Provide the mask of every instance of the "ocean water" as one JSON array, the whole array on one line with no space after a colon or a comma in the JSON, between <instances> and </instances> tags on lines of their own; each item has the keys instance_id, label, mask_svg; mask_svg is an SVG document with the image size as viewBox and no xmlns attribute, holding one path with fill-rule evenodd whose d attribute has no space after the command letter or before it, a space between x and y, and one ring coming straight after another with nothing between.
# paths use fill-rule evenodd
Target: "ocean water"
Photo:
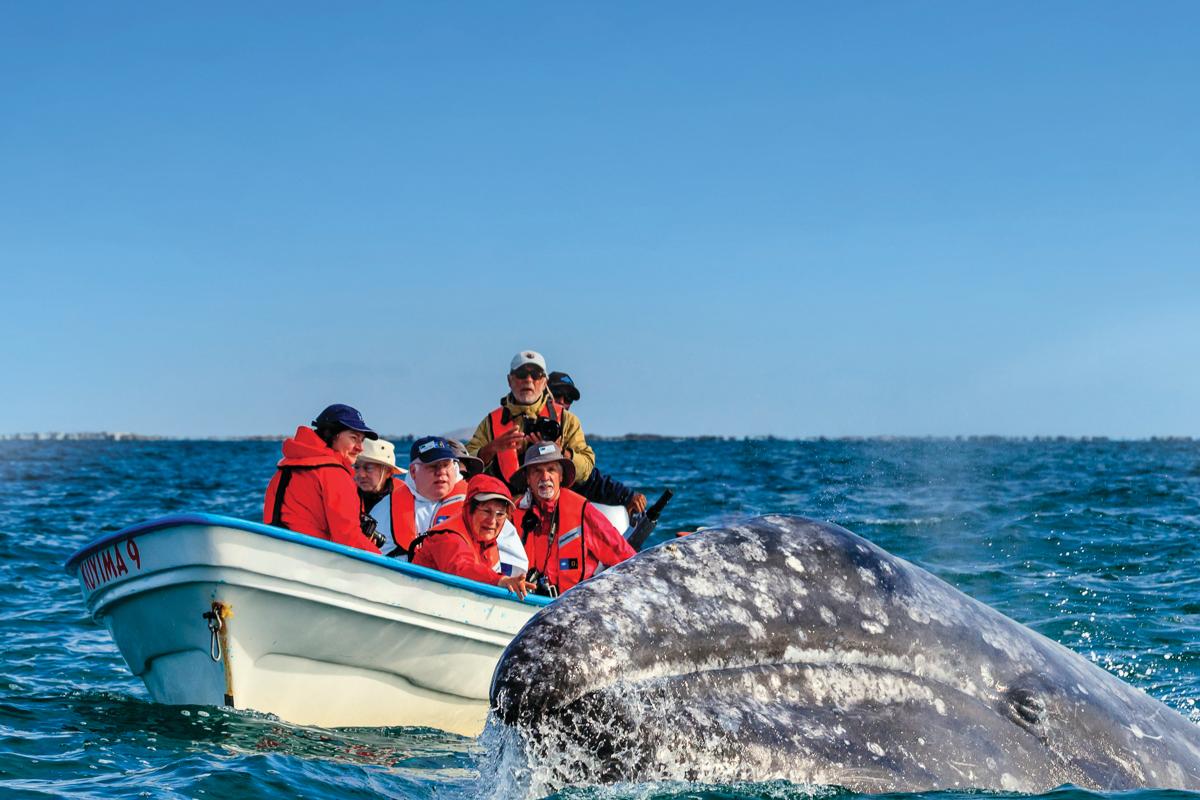
<instances>
[{"instance_id":1,"label":"ocean water","mask_svg":"<svg viewBox=\"0 0 1200 800\"><path fill-rule=\"evenodd\" d=\"M1080 653L1200 724L1200 442L909 442L656 441L597 443L600 465L651 495L668 486L677 491L656 536L766 513L792 513L834 521L929 570L965 592ZM4 655L0 689L0 798L90 797L267 798L468 798L505 796L506 786L482 782L491 754L482 742L426 729L324 729L292 725L265 715L212 707L175 707L152 704L104 631L86 616L76 583L61 567L75 549L94 537L155 516L188 510L259 519L263 490L278 456L278 444L263 442L0 442L0 626ZM582 798L806 798L850 795L843 790L773 782L731 786L657 784L568 790L563 796ZM1194 797L1198 794L1145 790L1122 793L1133 800ZM1095 794L1065 786L1045 797L1066 800Z\"/></svg>"}]
</instances>

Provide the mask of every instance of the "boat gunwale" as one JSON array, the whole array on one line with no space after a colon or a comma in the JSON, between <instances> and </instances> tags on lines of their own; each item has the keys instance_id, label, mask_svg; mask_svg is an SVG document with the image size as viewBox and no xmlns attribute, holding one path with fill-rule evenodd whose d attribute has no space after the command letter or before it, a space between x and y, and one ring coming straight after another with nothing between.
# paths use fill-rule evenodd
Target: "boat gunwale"
<instances>
[{"instance_id":1,"label":"boat gunwale","mask_svg":"<svg viewBox=\"0 0 1200 800\"><path fill-rule=\"evenodd\" d=\"M79 563L90 556L120 542L163 529L193 526L228 528L338 554L381 566L416 578L425 579L481 595L539 607L550 604L554 599L530 594L522 601L508 590L384 556L293 531L222 515L197 512L185 512L155 518L97 537L84 545L68 558L64 565L66 573L76 578Z\"/></svg>"}]
</instances>

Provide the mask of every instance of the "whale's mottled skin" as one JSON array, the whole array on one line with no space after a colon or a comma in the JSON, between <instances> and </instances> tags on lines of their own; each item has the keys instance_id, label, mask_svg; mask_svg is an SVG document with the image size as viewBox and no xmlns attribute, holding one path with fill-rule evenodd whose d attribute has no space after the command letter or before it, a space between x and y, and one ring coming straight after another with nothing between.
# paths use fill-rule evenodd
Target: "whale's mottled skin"
<instances>
[{"instance_id":1,"label":"whale's mottled skin","mask_svg":"<svg viewBox=\"0 0 1200 800\"><path fill-rule=\"evenodd\" d=\"M533 774L542 775L539 790L609 781L694 780L716 783L783 779L801 783L839 785L861 793L975 788L1038 793L1066 783L1102 790L1160 787L1200 790L1200 727L1077 655L838 526L794 517L767 516L731 528L710 530L652 549L579 586L537 615L511 643L497 667L492 686L493 728L515 733Z\"/></svg>"}]
</instances>

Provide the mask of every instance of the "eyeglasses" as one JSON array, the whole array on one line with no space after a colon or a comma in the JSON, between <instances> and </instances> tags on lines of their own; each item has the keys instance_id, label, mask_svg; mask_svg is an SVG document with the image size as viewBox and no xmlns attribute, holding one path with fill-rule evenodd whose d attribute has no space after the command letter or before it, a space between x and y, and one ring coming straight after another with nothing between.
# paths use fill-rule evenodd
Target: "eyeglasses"
<instances>
[{"instance_id":1,"label":"eyeglasses","mask_svg":"<svg viewBox=\"0 0 1200 800\"><path fill-rule=\"evenodd\" d=\"M522 379L532 378L534 380L540 380L545 377L545 373L539 369L519 369L511 373L515 378Z\"/></svg>"}]
</instances>

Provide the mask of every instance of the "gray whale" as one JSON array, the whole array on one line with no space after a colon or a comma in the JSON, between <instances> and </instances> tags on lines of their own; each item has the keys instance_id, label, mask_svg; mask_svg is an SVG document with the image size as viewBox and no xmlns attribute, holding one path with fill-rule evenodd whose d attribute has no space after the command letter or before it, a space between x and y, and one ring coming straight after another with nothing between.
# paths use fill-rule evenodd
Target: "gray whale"
<instances>
[{"instance_id":1,"label":"gray whale","mask_svg":"<svg viewBox=\"0 0 1200 800\"><path fill-rule=\"evenodd\" d=\"M600 782L673 780L725 783L779 779L873 793L972 788L1037 793L1068 783L1101 791L1149 787L1200 790L1200 726L1079 656L839 526L795 517L768 516L660 545L581 584L535 616L509 645L496 668L491 689L492 729L506 732L505 746L519 748L540 793Z\"/></svg>"}]
</instances>

